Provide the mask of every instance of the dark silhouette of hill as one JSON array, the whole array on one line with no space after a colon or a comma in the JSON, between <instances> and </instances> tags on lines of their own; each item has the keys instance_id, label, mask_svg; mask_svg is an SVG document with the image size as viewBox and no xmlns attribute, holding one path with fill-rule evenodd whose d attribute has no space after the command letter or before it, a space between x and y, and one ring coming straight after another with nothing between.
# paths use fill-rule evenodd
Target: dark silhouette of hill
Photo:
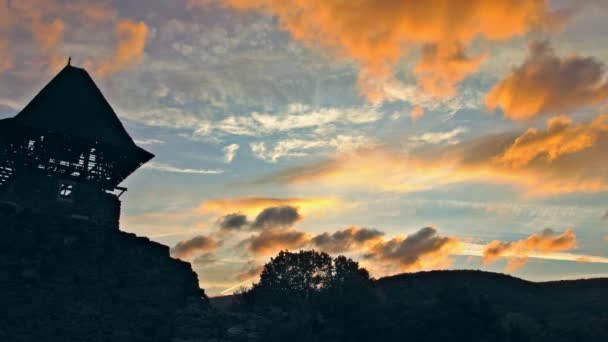
<instances>
[{"instance_id":1,"label":"dark silhouette of hill","mask_svg":"<svg viewBox=\"0 0 608 342\"><path fill-rule=\"evenodd\" d=\"M260 281L253 289L240 294L210 299L212 305L221 310L236 323L229 329L233 340L247 340L246 336L254 336L266 341L398 341L408 340L419 341L537 341L608 341L608 279L598 279L546 282L532 282L502 274L478 271L432 271L402 274L368 281L366 286L343 283L338 292L330 285L325 291L321 285L315 295L302 296L302 287L298 285L291 293L289 289L270 290L277 284L263 273ZM281 268L274 266L267 270L288 269L285 273L278 272L275 278L282 279L299 270L293 267ZM269 297L269 291L278 295Z\"/></svg>"},{"instance_id":2,"label":"dark silhouette of hill","mask_svg":"<svg viewBox=\"0 0 608 342\"><path fill-rule=\"evenodd\" d=\"M566 341L581 339L588 341L608 341L608 279L603 278L544 282L532 282L506 275L479 271L433 271L399 275L380 279L374 283L385 299L390 298L390 302L386 306L388 311L394 310L401 311L403 307L422 308L428 304L429 299L437 300L446 312L455 312L450 316L456 320L466 320L480 313L480 318L491 317L502 335L496 336L503 338L510 336L511 340Z\"/></svg>"},{"instance_id":3,"label":"dark silhouette of hill","mask_svg":"<svg viewBox=\"0 0 608 342\"><path fill-rule=\"evenodd\" d=\"M85 221L24 213L14 217L0 216L0 325L0 341L169 341L175 336L188 332L189 316L198 318L207 313L208 302L204 293L199 287L197 277L188 263L170 258L168 247L137 236ZM197 326L196 335L205 336L207 326Z\"/></svg>"},{"instance_id":4,"label":"dark silhouette of hill","mask_svg":"<svg viewBox=\"0 0 608 342\"><path fill-rule=\"evenodd\" d=\"M501 274L478 271L438 271L403 274L371 280L366 271L346 257L332 258L323 253L311 251L295 253L283 252L266 265L259 282L251 289L232 296L207 299L188 263L170 258L168 248L147 239L82 220L22 213L11 217L0 215L1 238L0 248L0 341L156 341L187 342L210 341L413 341L552 341L608 341L608 279L595 279L536 283Z\"/></svg>"}]
</instances>

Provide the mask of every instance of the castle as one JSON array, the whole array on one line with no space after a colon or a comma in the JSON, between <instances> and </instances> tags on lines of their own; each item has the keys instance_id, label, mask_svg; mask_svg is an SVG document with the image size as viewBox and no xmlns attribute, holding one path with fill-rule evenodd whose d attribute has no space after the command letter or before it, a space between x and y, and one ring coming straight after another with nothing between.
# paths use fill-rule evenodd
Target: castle
<instances>
[{"instance_id":1,"label":"castle","mask_svg":"<svg viewBox=\"0 0 608 342\"><path fill-rule=\"evenodd\" d=\"M155 156L137 146L125 129L116 114L86 70L73 66L69 63L46 85L22 111L12 118L0 120L0 212L11 214L26 210L36 214L67 217L115 227L117 230L120 216L120 197L127 189L119 186L130 174Z\"/></svg>"}]
</instances>

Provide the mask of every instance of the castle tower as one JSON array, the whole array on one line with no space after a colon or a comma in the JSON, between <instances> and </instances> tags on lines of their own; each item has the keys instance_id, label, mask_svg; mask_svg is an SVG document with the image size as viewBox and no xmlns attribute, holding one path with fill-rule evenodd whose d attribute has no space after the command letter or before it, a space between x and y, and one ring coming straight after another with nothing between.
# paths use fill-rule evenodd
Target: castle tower
<instances>
[{"instance_id":1,"label":"castle tower","mask_svg":"<svg viewBox=\"0 0 608 342\"><path fill-rule=\"evenodd\" d=\"M155 156L136 145L125 129L114 111L86 71L68 64L34 98L19 114L12 118L0 120L0 210L17 212L25 210L44 215L60 215L118 227L120 212L120 196L126 189L118 186L122 181Z\"/></svg>"}]
</instances>

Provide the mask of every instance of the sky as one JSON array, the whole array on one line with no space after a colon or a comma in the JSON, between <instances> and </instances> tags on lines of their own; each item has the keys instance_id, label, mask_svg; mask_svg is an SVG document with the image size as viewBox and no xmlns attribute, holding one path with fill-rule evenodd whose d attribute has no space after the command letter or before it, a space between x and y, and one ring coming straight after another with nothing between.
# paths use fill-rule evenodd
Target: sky
<instances>
[{"instance_id":1,"label":"sky","mask_svg":"<svg viewBox=\"0 0 608 342\"><path fill-rule=\"evenodd\" d=\"M607 25L608 1L600 0L441 0L421 1L361 0L142 0L136 1L40 0L14 1L0 0L0 118L13 117L72 58L72 64L88 70L137 143L157 156L123 183L130 190L123 196L121 228L170 246L172 256L191 262L202 286L210 295L225 294L256 281L262 265L280 250L314 249L353 257L375 277L431 269L479 269L505 273L535 281L608 276L608 62Z\"/></svg>"}]
</instances>

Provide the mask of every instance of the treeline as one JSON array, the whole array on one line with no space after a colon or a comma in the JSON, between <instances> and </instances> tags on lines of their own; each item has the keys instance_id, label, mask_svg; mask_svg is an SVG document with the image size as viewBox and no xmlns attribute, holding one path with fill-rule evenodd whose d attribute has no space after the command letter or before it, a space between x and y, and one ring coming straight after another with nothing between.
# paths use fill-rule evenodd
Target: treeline
<instances>
[{"instance_id":1,"label":"treeline","mask_svg":"<svg viewBox=\"0 0 608 342\"><path fill-rule=\"evenodd\" d=\"M593 286L586 286L584 291L575 291L578 286L554 286L549 283L542 285L507 276L477 271L451 271L422 273L375 280L356 262L343 256L333 258L325 253L314 251L302 251L295 253L283 251L265 265L259 281L251 289L239 291L229 311L233 318L226 338L230 340L299 341L444 341L448 339L460 341L572 341L576 339L587 341L608 341L607 281L596 281Z\"/></svg>"}]
</instances>

